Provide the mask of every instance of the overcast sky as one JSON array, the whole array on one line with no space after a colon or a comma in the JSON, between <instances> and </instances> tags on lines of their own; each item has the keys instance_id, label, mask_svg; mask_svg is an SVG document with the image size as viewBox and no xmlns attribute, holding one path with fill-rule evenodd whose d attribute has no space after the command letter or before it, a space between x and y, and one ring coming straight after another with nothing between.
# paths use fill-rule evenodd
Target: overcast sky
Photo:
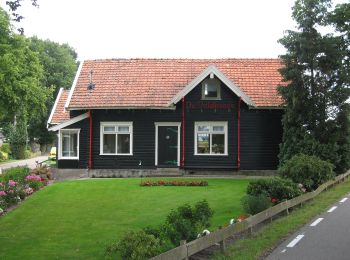
<instances>
[{"instance_id":1,"label":"overcast sky","mask_svg":"<svg viewBox=\"0 0 350 260\"><path fill-rule=\"evenodd\" d=\"M218 0L214 1L202 0L178 0L174 1L158 0L51 0L38 0L39 9L29 6L30 0L24 0L28 2L19 11L25 18L20 25L24 27L26 36L36 35L40 38L68 44L76 49L80 59L115 58L275 58L284 53L284 48L276 41L283 36L284 30L294 29L294 23L291 18L291 9L295 0ZM7 10L4 0L0 0L0 5ZM346 2L340 0L336 2Z\"/></svg>"}]
</instances>

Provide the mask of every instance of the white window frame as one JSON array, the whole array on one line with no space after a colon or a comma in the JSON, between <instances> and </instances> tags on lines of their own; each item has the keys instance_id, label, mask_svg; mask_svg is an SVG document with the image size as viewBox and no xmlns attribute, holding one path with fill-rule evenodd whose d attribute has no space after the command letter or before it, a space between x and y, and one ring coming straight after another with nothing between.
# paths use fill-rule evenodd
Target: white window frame
<instances>
[{"instance_id":1,"label":"white window frame","mask_svg":"<svg viewBox=\"0 0 350 260\"><path fill-rule=\"evenodd\" d=\"M100 125L100 155L108 155L117 156L115 155L122 156L132 156L133 154L133 122L101 122ZM130 141L130 153L118 153L118 139L117 137L118 133L115 133L116 137L116 152L114 153L103 153L103 142L104 126L115 126L113 127L127 126L129 127Z\"/></svg>"},{"instance_id":2,"label":"white window frame","mask_svg":"<svg viewBox=\"0 0 350 260\"><path fill-rule=\"evenodd\" d=\"M203 80L201 84L202 92L202 100L221 100L221 83L219 79L215 78L211 79L213 78L207 78ZM209 80L213 80L217 81L218 84L217 89L217 96L215 97L206 97L205 94L205 85L204 85L206 81L208 81Z\"/></svg>"},{"instance_id":3,"label":"white window frame","mask_svg":"<svg viewBox=\"0 0 350 260\"><path fill-rule=\"evenodd\" d=\"M207 122L197 121L194 125L194 146L195 144L194 151L194 155L203 156L227 156L228 154L228 126L227 121L211 121ZM224 127L224 131L219 133L224 134L224 140L225 150L223 154L212 153L212 134L214 134L217 132L213 132L212 129L213 126L222 126ZM208 133L210 136L210 153L206 154L198 153L197 148L198 150L197 143L197 134L199 133ZM198 130L198 126L209 126L210 128L209 132L199 131Z\"/></svg>"},{"instance_id":4,"label":"white window frame","mask_svg":"<svg viewBox=\"0 0 350 260\"><path fill-rule=\"evenodd\" d=\"M181 139L180 141L181 135L181 123L179 122L157 122L153 123L155 124L155 166L158 166L158 127L161 126L177 126L178 130L178 135L177 150L178 148L177 155L177 166L180 166L180 151Z\"/></svg>"},{"instance_id":5,"label":"white window frame","mask_svg":"<svg viewBox=\"0 0 350 260\"><path fill-rule=\"evenodd\" d=\"M58 159L61 160L79 160L79 156L80 140L80 129L61 129L59 130L58 141L59 146L58 155ZM62 151L63 147L62 142L63 141L62 134L65 132L70 132L77 133L77 156L75 157L66 157L62 156Z\"/></svg>"}]
</instances>

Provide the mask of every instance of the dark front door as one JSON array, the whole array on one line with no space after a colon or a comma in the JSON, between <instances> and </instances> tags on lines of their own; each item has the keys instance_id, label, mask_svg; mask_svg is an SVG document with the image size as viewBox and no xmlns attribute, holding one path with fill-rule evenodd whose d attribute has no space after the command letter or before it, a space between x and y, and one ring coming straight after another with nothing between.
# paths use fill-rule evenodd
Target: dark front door
<instances>
[{"instance_id":1,"label":"dark front door","mask_svg":"<svg viewBox=\"0 0 350 260\"><path fill-rule=\"evenodd\" d=\"M163 167L177 167L178 163L178 126L158 126L158 166Z\"/></svg>"}]
</instances>

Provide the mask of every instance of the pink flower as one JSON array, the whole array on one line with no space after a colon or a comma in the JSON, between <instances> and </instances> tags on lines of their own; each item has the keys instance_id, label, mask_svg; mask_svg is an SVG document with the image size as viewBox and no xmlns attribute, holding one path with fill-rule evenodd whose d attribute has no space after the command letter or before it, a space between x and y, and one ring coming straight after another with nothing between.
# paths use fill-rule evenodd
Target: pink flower
<instances>
[{"instance_id":1,"label":"pink flower","mask_svg":"<svg viewBox=\"0 0 350 260\"><path fill-rule=\"evenodd\" d=\"M31 174L32 175L28 175L26 178L26 181L41 181L41 177L39 175Z\"/></svg>"},{"instance_id":2,"label":"pink flower","mask_svg":"<svg viewBox=\"0 0 350 260\"><path fill-rule=\"evenodd\" d=\"M7 191L12 194L15 192L12 190Z\"/></svg>"},{"instance_id":3,"label":"pink flower","mask_svg":"<svg viewBox=\"0 0 350 260\"><path fill-rule=\"evenodd\" d=\"M34 191L33 189L29 187L30 188L28 188L24 190L27 195L31 195Z\"/></svg>"},{"instance_id":4,"label":"pink flower","mask_svg":"<svg viewBox=\"0 0 350 260\"><path fill-rule=\"evenodd\" d=\"M6 192L4 191L0 191L0 196L6 196Z\"/></svg>"},{"instance_id":5,"label":"pink flower","mask_svg":"<svg viewBox=\"0 0 350 260\"><path fill-rule=\"evenodd\" d=\"M0 183L0 187L3 187L4 185L1 181Z\"/></svg>"},{"instance_id":6,"label":"pink flower","mask_svg":"<svg viewBox=\"0 0 350 260\"><path fill-rule=\"evenodd\" d=\"M12 187L16 186L17 182L16 182L12 180L11 179L8 183L9 186Z\"/></svg>"}]
</instances>

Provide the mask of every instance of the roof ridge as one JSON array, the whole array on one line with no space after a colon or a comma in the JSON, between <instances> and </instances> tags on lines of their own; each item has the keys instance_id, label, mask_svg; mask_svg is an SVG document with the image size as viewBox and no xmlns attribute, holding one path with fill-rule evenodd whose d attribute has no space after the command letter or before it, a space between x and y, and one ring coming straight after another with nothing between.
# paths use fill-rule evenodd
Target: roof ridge
<instances>
[{"instance_id":1,"label":"roof ridge","mask_svg":"<svg viewBox=\"0 0 350 260\"><path fill-rule=\"evenodd\" d=\"M279 58L139 58L135 57L137 58L110 58L92 59L88 59L84 60L87 62L96 61L199 61L249 61L281 61L281 59Z\"/></svg>"}]
</instances>

